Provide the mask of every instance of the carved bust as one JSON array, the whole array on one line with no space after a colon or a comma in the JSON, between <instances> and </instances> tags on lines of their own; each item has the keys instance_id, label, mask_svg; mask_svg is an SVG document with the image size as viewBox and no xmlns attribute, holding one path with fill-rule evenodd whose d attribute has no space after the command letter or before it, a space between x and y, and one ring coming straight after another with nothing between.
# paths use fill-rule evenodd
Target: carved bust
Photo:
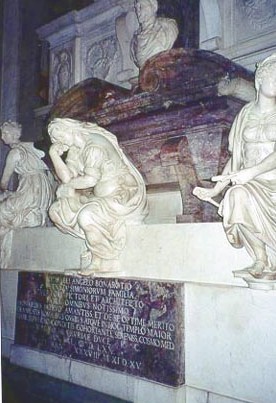
<instances>
[{"instance_id":1,"label":"carved bust","mask_svg":"<svg viewBox=\"0 0 276 403\"><path fill-rule=\"evenodd\" d=\"M158 18L156 15L158 7L158 4L156 0L135 0L134 5L139 25L138 29L134 34L131 46L132 56L135 63L140 69L149 58L163 51L171 49L178 35L178 28L175 20L167 18Z\"/></svg>"},{"instance_id":2,"label":"carved bust","mask_svg":"<svg viewBox=\"0 0 276 403\"><path fill-rule=\"evenodd\" d=\"M88 275L104 271L119 271L119 256L125 245L126 239L126 223L141 223L147 213L147 202L144 182L140 174L124 154L119 146L116 138L113 134L93 123L83 122L71 119L56 118L50 123L48 128L52 144L50 148L50 156L60 182L57 192L57 199L50 208L50 216L55 225L64 232L85 240L87 251L81 255L81 269L80 274ZM66 158L62 159L63 153L67 154Z\"/></svg>"}]
</instances>

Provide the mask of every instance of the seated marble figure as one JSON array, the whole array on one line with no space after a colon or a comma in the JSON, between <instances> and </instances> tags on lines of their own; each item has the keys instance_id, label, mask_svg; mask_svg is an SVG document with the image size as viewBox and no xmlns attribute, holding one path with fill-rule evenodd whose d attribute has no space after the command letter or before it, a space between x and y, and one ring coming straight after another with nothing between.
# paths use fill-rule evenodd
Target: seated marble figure
<instances>
[{"instance_id":1,"label":"seated marble figure","mask_svg":"<svg viewBox=\"0 0 276 403\"><path fill-rule=\"evenodd\" d=\"M20 142L21 130L21 126L15 122L7 121L1 127L1 140L11 148L7 155L0 184L1 189L0 198L0 235L4 235L12 229L28 227L44 226L48 215L47 211L53 199L53 178L47 166L43 161L44 152L35 148L31 142ZM14 173L18 176L18 185L15 191L9 190L9 186L10 180Z\"/></svg>"},{"instance_id":2,"label":"seated marble figure","mask_svg":"<svg viewBox=\"0 0 276 403\"><path fill-rule=\"evenodd\" d=\"M253 260L253 265L242 270L255 278L270 280L275 278L276 270L276 142L276 54L273 54L257 66L255 77L256 99L243 107L233 123L229 136L229 148L231 156L221 175L212 178L216 184L213 188L207 189L198 187L194 189L194 195L203 200L213 202L213 198L220 194L223 190L227 189L219 206L219 213L223 218L223 225L228 239L234 247L239 248L244 246Z\"/></svg>"},{"instance_id":3,"label":"seated marble figure","mask_svg":"<svg viewBox=\"0 0 276 403\"><path fill-rule=\"evenodd\" d=\"M99 271L119 271L119 256L125 245L126 239L126 223L138 224L143 221L147 213L147 202L144 182L141 175L128 159L119 146L116 138L113 134L93 123L83 122L71 119L56 118L49 124L48 129L52 144L49 151L56 173L60 181L57 191L57 199L50 208L49 214L55 225L62 231L85 240L87 250L81 255L81 267L80 274L89 275Z\"/></svg>"},{"instance_id":4,"label":"seated marble figure","mask_svg":"<svg viewBox=\"0 0 276 403\"><path fill-rule=\"evenodd\" d=\"M138 21L139 26L134 35L131 44L131 51L133 59L136 64L140 69L149 58L163 51L171 49L178 35L178 28L174 19L157 17L158 4L156 0L135 0L134 6Z\"/></svg>"}]
</instances>

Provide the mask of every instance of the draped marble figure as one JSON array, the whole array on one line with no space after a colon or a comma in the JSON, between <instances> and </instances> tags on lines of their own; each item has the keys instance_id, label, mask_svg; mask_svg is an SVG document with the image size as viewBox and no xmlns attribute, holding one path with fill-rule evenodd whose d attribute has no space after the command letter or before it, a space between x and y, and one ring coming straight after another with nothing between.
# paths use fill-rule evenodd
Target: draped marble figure
<instances>
[{"instance_id":1,"label":"draped marble figure","mask_svg":"<svg viewBox=\"0 0 276 403\"><path fill-rule=\"evenodd\" d=\"M12 229L18 228L42 226L45 224L48 213L47 212L53 198L53 178L47 166L43 161L44 152L35 148L33 143L25 142L20 142L21 130L21 125L15 122L7 121L1 127L1 137L3 142L11 148L6 158L5 164L1 180L0 207L0 235L3 235ZM14 172L18 177L18 185L15 191L8 190L10 180Z\"/></svg>"},{"instance_id":2,"label":"draped marble figure","mask_svg":"<svg viewBox=\"0 0 276 403\"><path fill-rule=\"evenodd\" d=\"M57 175L61 182L57 190L57 199L51 207L49 213L52 220L60 230L85 240L87 249L81 256L81 269L80 274L87 275L100 271L116 271L120 270L118 260L126 241L126 223L138 224L143 221L147 213L147 202L144 182L141 175L128 159L119 146L116 136L96 124L63 118L56 118L49 124L48 129L52 144L49 152ZM66 158L62 155L66 153Z\"/></svg>"},{"instance_id":3,"label":"draped marble figure","mask_svg":"<svg viewBox=\"0 0 276 403\"><path fill-rule=\"evenodd\" d=\"M229 242L236 248L245 247L253 260L252 266L245 268L244 272L256 278L269 280L275 278L276 270L276 54L273 54L257 66L255 77L256 99L243 107L233 123L229 136L229 148L231 156L221 175L211 178L216 184L211 190L198 187L194 189L194 195L203 200L213 202L213 198L220 194L223 190L227 189L222 201L219 206L219 213L223 218L223 225Z\"/></svg>"},{"instance_id":4,"label":"draped marble figure","mask_svg":"<svg viewBox=\"0 0 276 403\"><path fill-rule=\"evenodd\" d=\"M131 51L133 59L136 64L140 69L149 58L163 51L171 49L178 36L178 29L176 21L170 18L165 18L157 17L158 4L156 0L134 0L134 6L138 21L139 26L134 34L131 45Z\"/></svg>"}]
</instances>

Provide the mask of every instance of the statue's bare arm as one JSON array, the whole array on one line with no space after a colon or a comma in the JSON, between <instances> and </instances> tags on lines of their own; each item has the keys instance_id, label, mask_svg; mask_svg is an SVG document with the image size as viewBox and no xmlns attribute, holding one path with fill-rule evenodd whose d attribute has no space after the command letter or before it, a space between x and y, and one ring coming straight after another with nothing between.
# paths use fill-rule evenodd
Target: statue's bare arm
<instances>
[{"instance_id":1,"label":"statue's bare arm","mask_svg":"<svg viewBox=\"0 0 276 403\"><path fill-rule=\"evenodd\" d=\"M49 154L51 159L54 166L55 171L58 177L61 181L64 184L69 182L72 177L72 174L66 164L62 159L61 157L64 153L64 152L68 151L68 147L60 143L55 143L50 147Z\"/></svg>"},{"instance_id":2,"label":"statue's bare arm","mask_svg":"<svg viewBox=\"0 0 276 403\"><path fill-rule=\"evenodd\" d=\"M244 184L263 174L271 171L276 169L276 151L274 151L265 158L258 164L249 168L245 168L235 173L223 174L219 176L213 178L214 181L229 180L233 184Z\"/></svg>"},{"instance_id":3,"label":"statue's bare arm","mask_svg":"<svg viewBox=\"0 0 276 403\"><path fill-rule=\"evenodd\" d=\"M50 148L49 153L53 163L57 175L61 181L66 187L74 189L85 189L89 188L94 187L97 182L96 176L84 174L85 175L78 175L70 170L70 169L62 159L61 156L65 151L68 151L68 147L62 144L58 143L54 143Z\"/></svg>"},{"instance_id":4,"label":"statue's bare arm","mask_svg":"<svg viewBox=\"0 0 276 403\"><path fill-rule=\"evenodd\" d=\"M215 176L211 180L217 183L213 188L209 188L197 187L193 190L193 194L200 199L211 203L216 205L218 204L211 199L220 194L226 186L230 183L234 185L239 184L244 184L263 174L271 171L276 169L276 151L274 151L265 158L258 164L252 167L242 169L236 172L230 172L231 162L231 158L228 162L223 171L221 175Z\"/></svg>"}]
</instances>

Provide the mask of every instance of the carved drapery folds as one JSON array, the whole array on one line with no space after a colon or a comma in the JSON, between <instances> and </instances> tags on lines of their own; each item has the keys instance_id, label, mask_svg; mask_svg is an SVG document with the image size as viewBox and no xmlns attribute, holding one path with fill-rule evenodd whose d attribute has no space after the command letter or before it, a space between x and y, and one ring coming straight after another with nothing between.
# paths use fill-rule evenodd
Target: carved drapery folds
<instances>
[{"instance_id":1,"label":"carved drapery folds","mask_svg":"<svg viewBox=\"0 0 276 403\"><path fill-rule=\"evenodd\" d=\"M47 166L43 160L44 152L35 148L32 142L20 142L21 126L15 122L7 121L1 127L1 133L2 141L11 148L7 155L1 179L0 206L0 236L5 234L13 229L31 227L44 226L47 221L47 211L51 203L53 196L53 178ZM16 190L12 191L9 187L11 178L14 174L17 176L18 184Z\"/></svg>"}]
</instances>

